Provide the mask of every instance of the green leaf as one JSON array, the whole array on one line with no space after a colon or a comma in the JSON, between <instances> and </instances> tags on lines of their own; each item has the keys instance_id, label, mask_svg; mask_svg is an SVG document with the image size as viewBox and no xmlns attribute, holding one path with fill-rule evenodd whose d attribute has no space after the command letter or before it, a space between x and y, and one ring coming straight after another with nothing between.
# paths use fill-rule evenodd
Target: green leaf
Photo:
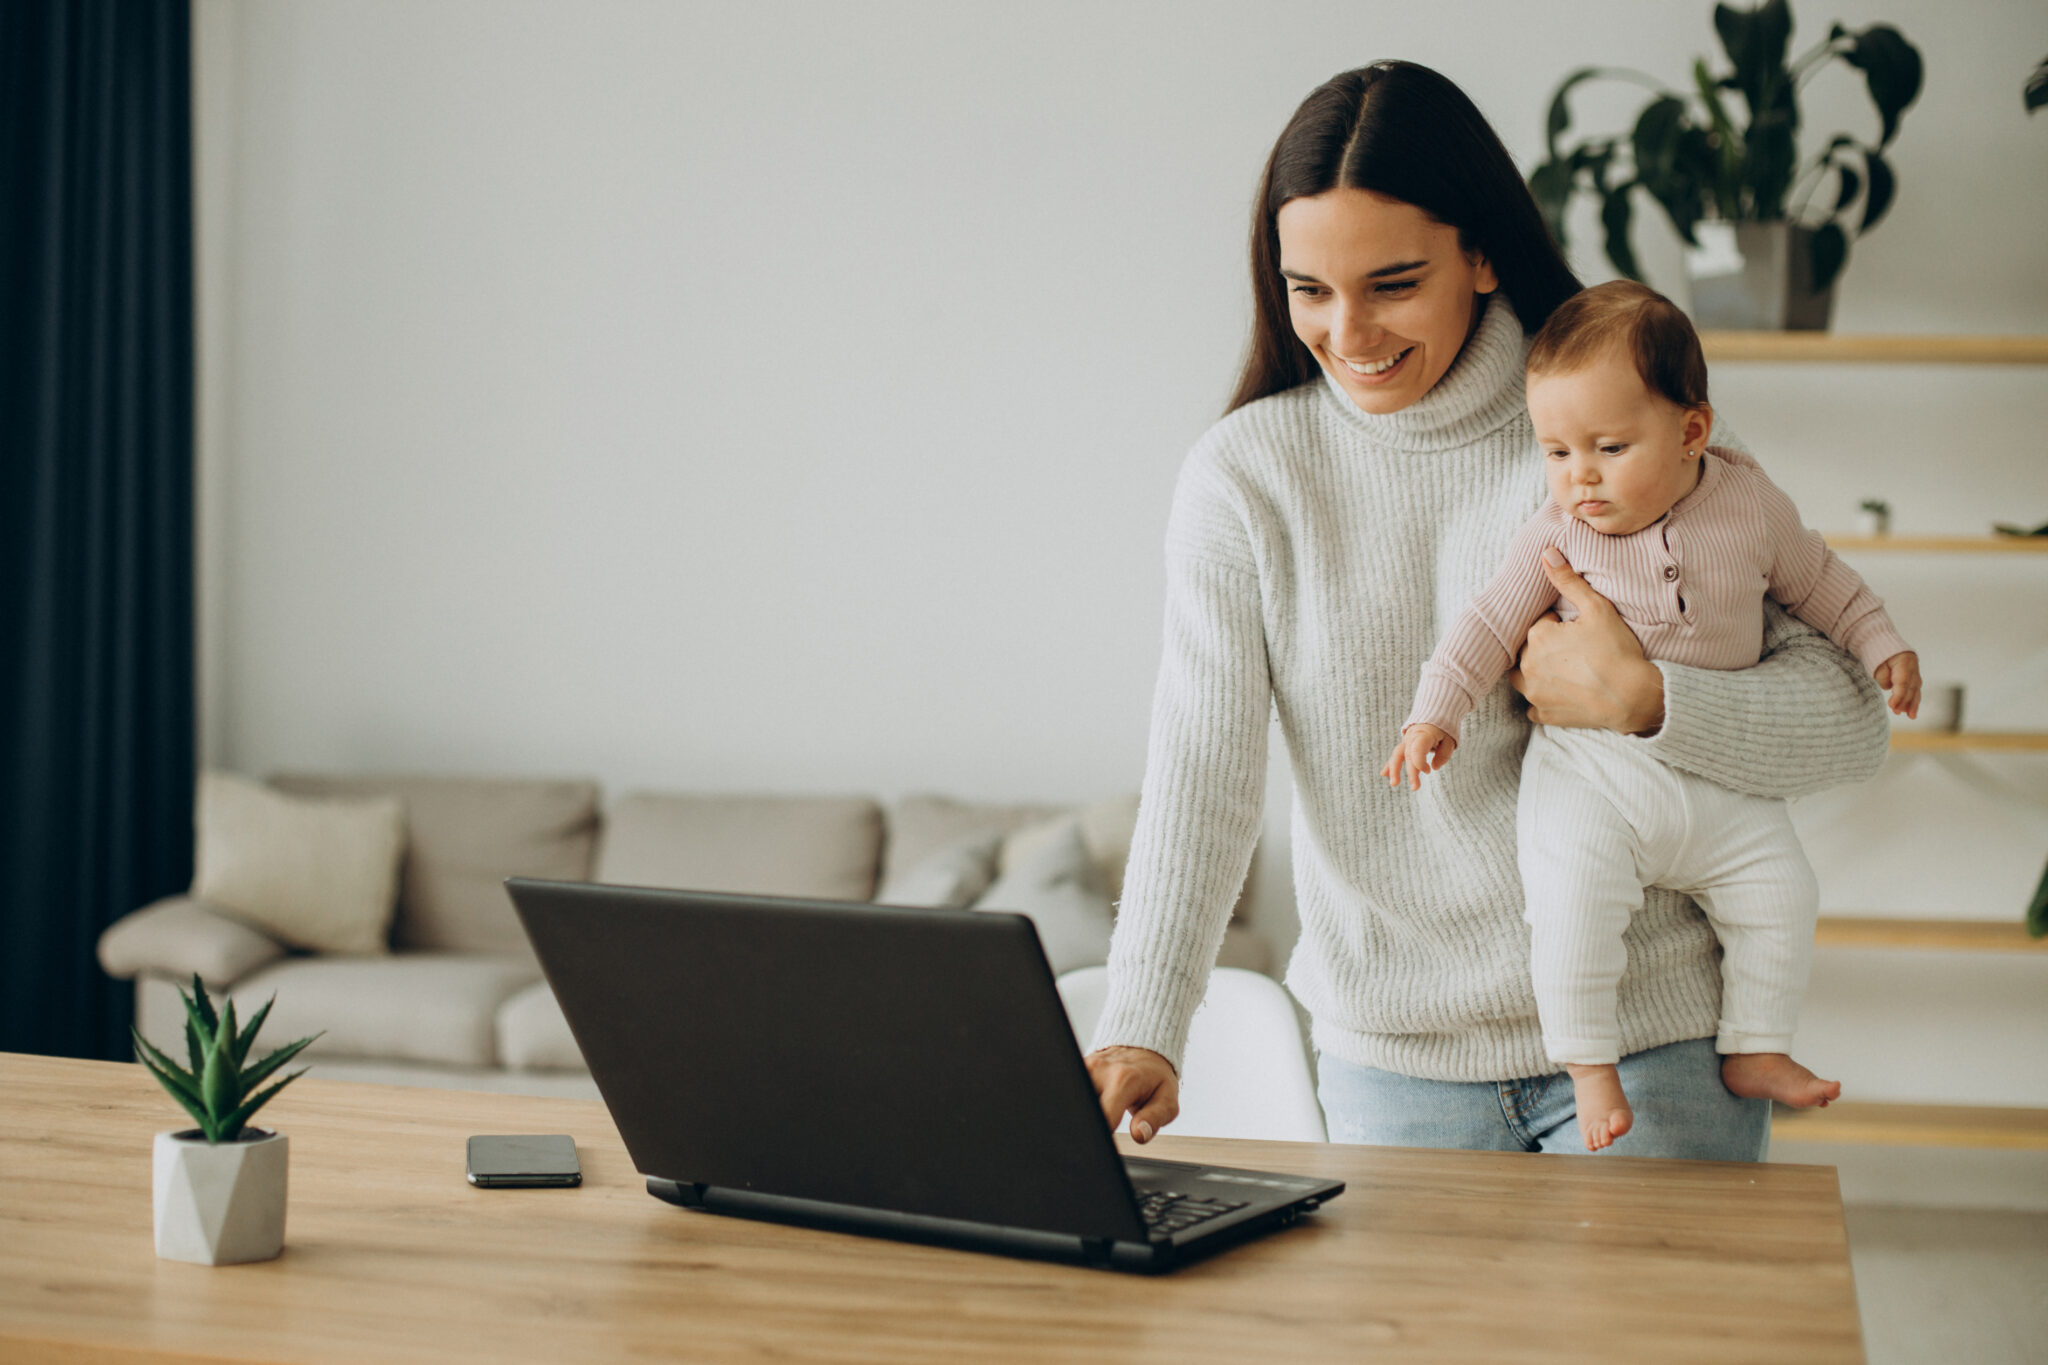
<instances>
[{"instance_id":1,"label":"green leaf","mask_svg":"<svg viewBox=\"0 0 2048 1365\"><path fill-rule=\"evenodd\" d=\"M1761 221L1777 221L1785 217L1785 199L1796 171L1797 151L1791 129L1782 120L1769 120L1752 123L1745 145L1743 173L1751 198L1750 216Z\"/></svg>"},{"instance_id":2,"label":"green leaf","mask_svg":"<svg viewBox=\"0 0 2048 1365\"><path fill-rule=\"evenodd\" d=\"M1687 122L1684 102L1673 95L1654 100L1639 116L1631 136L1638 180L1665 210L1678 234L1689 245L1697 245L1692 228L1700 216L1699 165L1688 157L1687 133L1699 133Z\"/></svg>"},{"instance_id":3,"label":"green leaf","mask_svg":"<svg viewBox=\"0 0 2048 1365\"><path fill-rule=\"evenodd\" d=\"M1605 250L1610 261L1628 278L1641 281L1642 275L1633 253L1629 237L1632 215L1628 192L1638 183L1632 180L1608 191L1603 198L1601 216L1605 232Z\"/></svg>"},{"instance_id":4,"label":"green leaf","mask_svg":"<svg viewBox=\"0 0 2048 1365\"><path fill-rule=\"evenodd\" d=\"M1843 59L1864 71L1869 92L1883 123L1879 147L1888 146L1896 134L1900 115L1917 98L1923 84L1924 70L1921 54L1890 25L1877 24L1855 35Z\"/></svg>"},{"instance_id":5,"label":"green leaf","mask_svg":"<svg viewBox=\"0 0 2048 1365\"><path fill-rule=\"evenodd\" d=\"M1685 125L1685 105L1677 96L1663 96L1652 101L1639 115L1631 134L1631 144L1639 177L1647 183L1657 179L1669 180L1675 172L1674 160L1680 131Z\"/></svg>"},{"instance_id":6,"label":"green leaf","mask_svg":"<svg viewBox=\"0 0 2048 1365\"><path fill-rule=\"evenodd\" d=\"M271 999L265 1003L253 1018L237 1035L234 1062L239 1068L245 1061L254 1039L275 1002L276 997L274 993Z\"/></svg>"},{"instance_id":7,"label":"green leaf","mask_svg":"<svg viewBox=\"0 0 2048 1365\"><path fill-rule=\"evenodd\" d=\"M237 1049L238 1045L238 1030L235 1006L232 998L228 998L223 1009L219 1032L220 1046L224 1062L231 1070L238 1067Z\"/></svg>"},{"instance_id":8,"label":"green leaf","mask_svg":"<svg viewBox=\"0 0 2048 1365\"><path fill-rule=\"evenodd\" d=\"M1770 0L1754 9L1745 11L1717 3L1713 22L1735 72L1728 83L1745 95L1752 121L1785 102L1792 82L1784 62L1793 22L1787 0Z\"/></svg>"},{"instance_id":9,"label":"green leaf","mask_svg":"<svg viewBox=\"0 0 2048 1365\"><path fill-rule=\"evenodd\" d=\"M131 1027L138 1060L147 1066L174 1096L189 1097L194 1103L199 1101L198 1078L177 1066L170 1058L141 1035L135 1028Z\"/></svg>"},{"instance_id":10,"label":"green leaf","mask_svg":"<svg viewBox=\"0 0 2048 1365\"><path fill-rule=\"evenodd\" d=\"M198 1029L196 1015L188 1010L188 1016L184 1031L191 1073L195 1078L203 1072L204 1060L204 1052Z\"/></svg>"},{"instance_id":11,"label":"green leaf","mask_svg":"<svg viewBox=\"0 0 2048 1365\"><path fill-rule=\"evenodd\" d=\"M1862 220L1858 230L1858 236L1869 231L1887 212L1895 195L1896 181L1888 162L1874 149L1864 149L1865 168L1869 183Z\"/></svg>"},{"instance_id":12,"label":"green leaf","mask_svg":"<svg viewBox=\"0 0 2048 1365\"><path fill-rule=\"evenodd\" d=\"M206 1049L204 1067L200 1079L200 1096L209 1112L218 1117L232 1110L241 1099L237 1072L230 1060L232 1040L217 1033Z\"/></svg>"},{"instance_id":13,"label":"green leaf","mask_svg":"<svg viewBox=\"0 0 2048 1365\"><path fill-rule=\"evenodd\" d=\"M137 1050L137 1057L179 1105L192 1117L203 1132L211 1132L213 1121L199 1097L196 1082L131 1027Z\"/></svg>"},{"instance_id":14,"label":"green leaf","mask_svg":"<svg viewBox=\"0 0 2048 1365\"><path fill-rule=\"evenodd\" d=\"M201 1026L202 1039L209 1038L218 1028L218 1018L208 997L204 984L199 975L195 972L192 979L193 996L187 1000L188 1009L195 1009Z\"/></svg>"},{"instance_id":15,"label":"green leaf","mask_svg":"<svg viewBox=\"0 0 2048 1365\"><path fill-rule=\"evenodd\" d=\"M1616 150L1616 143L1610 140L1602 142L1585 144L1573 154L1573 163L1577 169L1587 174L1596 192L1604 195L1609 189L1607 175L1613 161Z\"/></svg>"},{"instance_id":16,"label":"green leaf","mask_svg":"<svg viewBox=\"0 0 2048 1365\"><path fill-rule=\"evenodd\" d=\"M1829 221L1816 230L1810 240L1812 287L1818 293L1831 285L1845 262L1848 250L1847 238L1838 224Z\"/></svg>"},{"instance_id":17,"label":"green leaf","mask_svg":"<svg viewBox=\"0 0 2048 1365\"><path fill-rule=\"evenodd\" d=\"M1565 96L1577 85L1599 74L1601 68L1585 67L1569 73L1554 94L1548 112L1546 123L1546 145L1551 161L1561 159L1556 140L1569 128L1570 118Z\"/></svg>"},{"instance_id":18,"label":"green leaf","mask_svg":"<svg viewBox=\"0 0 2048 1365\"><path fill-rule=\"evenodd\" d=\"M2025 108L2030 116L2041 107L2048 106L2048 57L2044 59L2031 74L2023 88L2023 99Z\"/></svg>"},{"instance_id":19,"label":"green leaf","mask_svg":"<svg viewBox=\"0 0 2048 1365\"><path fill-rule=\"evenodd\" d=\"M1862 181L1857 171L1847 164L1837 163L1835 167L1840 177L1837 201L1833 212L1840 213L1854 200L1861 187Z\"/></svg>"},{"instance_id":20,"label":"green leaf","mask_svg":"<svg viewBox=\"0 0 2048 1365\"><path fill-rule=\"evenodd\" d=\"M323 1033L304 1038L279 1049L241 1073L240 1080L243 1092L247 1093L281 1066L288 1062L307 1046L323 1035Z\"/></svg>"},{"instance_id":21,"label":"green leaf","mask_svg":"<svg viewBox=\"0 0 2048 1365\"><path fill-rule=\"evenodd\" d=\"M307 1072L300 1070L284 1078L263 1092L252 1097L229 1113L221 1124L223 1136L220 1140L229 1141L237 1139L250 1117L287 1085Z\"/></svg>"},{"instance_id":22,"label":"green leaf","mask_svg":"<svg viewBox=\"0 0 2048 1365\"><path fill-rule=\"evenodd\" d=\"M177 1102L193 1119L202 1132L210 1134L213 1130L213 1119L196 1100L174 1090L166 1084L166 1088ZM163 1075L152 1062L144 1059L143 1064L163 1081Z\"/></svg>"},{"instance_id":23,"label":"green leaf","mask_svg":"<svg viewBox=\"0 0 2048 1365\"><path fill-rule=\"evenodd\" d=\"M203 1070L203 1056L218 1028L218 1019L205 996L203 987L195 974L194 983L199 993L196 997L179 991L187 1013L187 1025L193 1036L192 1042L197 1048L195 1071Z\"/></svg>"},{"instance_id":24,"label":"green leaf","mask_svg":"<svg viewBox=\"0 0 2048 1365\"><path fill-rule=\"evenodd\" d=\"M1717 161L1711 190L1720 215L1732 221L1741 217L1740 190L1741 141L1735 131L1704 62L1696 59L1694 65L1695 84L1708 113L1711 127L1709 140Z\"/></svg>"}]
</instances>

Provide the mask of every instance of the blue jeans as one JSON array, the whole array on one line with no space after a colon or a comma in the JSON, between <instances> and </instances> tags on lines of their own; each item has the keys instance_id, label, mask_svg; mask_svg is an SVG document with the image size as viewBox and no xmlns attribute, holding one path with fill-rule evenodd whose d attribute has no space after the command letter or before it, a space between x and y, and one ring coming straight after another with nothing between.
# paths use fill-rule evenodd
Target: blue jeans
<instances>
[{"instance_id":1,"label":"blue jeans","mask_svg":"<svg viewBox=\"0 0 2048 1365\"><path fill-rule=\"evenodd\" d=\"M1319 1095L1331 1141L1375 1145L1586 1154L1576 1118L1572 1083L1565 1072L1506 1081L1471 1083L1421 1079L1355 1065L1326 1053L1319 1055ZM1619 1155L1741 1161L1762 1161L1769 1145L1769 1101L1737 1098L1724 1087L1712 1037L1674 1043L1624 1056L1619 1063L1620 1079L1634 1112L1634 1126L1605 1151Z\"/></svg>"}]
</instances>

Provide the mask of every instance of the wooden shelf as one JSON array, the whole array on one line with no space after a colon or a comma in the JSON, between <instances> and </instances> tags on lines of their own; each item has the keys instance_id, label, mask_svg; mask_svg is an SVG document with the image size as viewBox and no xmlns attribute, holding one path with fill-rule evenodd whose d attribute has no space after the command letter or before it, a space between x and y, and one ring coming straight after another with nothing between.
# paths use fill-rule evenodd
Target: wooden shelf
<instances>
[{"instance_id":1,"label":"wooden shelf","mask_svg":"<svg viewBox=\"0 0 2048 1365\"><path fill-rule=\"evenodd\" d=\"M1815 1143L2048 1150L2048 1109L2007 1107L1900 1104L1840 1101L1823 1108L1800 1110L1774 1107L1771 1133L1773 1144Z\"/></svg>"},{"instance_id":2,"label":"wooden shelf","mask_svg":"<svg viewBox=\"0 0 2048 1365\"><path fill-rule=\"evenodd\" d=\"M1975 751L2022 752L2048 752L2048 732L1935 731L1893 728L1889 744L1894 751L1929 753Z\"/></svg>"},{"instance_id":3,"label":"wooden shelf","mask_svg":"<svg viewBox=\"0 0 2048 1365\"><path fill-rule=\"evenodd\" d=\"M2048 364L2048 335L1862 335L1821 332L1751 332L1707 330L1700 333L1704 354L1710 362L1904 363Z\"/></svg>"},{"instance_id":4,"label":"wooden shelf","mask_svg":"<svg viewBox=\"0 0 2048 1365\"><path fill-rule=\"evenodd\" d=\"M1823 915L1818 921L1814 940L1817 946L2048 954L2048 938L2031 938L2022 921L1984 921Z\"/></svg>"},{"instance_id":5,"label":"wooden shelf","mask_svg":"<svg viewBox=\"0 0 2048 1365\"><path fill-rule=\"evenodd\" d=\"M1835 550L1953 553L2048 553L2048 536L1924 536L1918 537L1896 536L1873 537L1829 534L1826 543Z\"/></svg>"}]
</instances>

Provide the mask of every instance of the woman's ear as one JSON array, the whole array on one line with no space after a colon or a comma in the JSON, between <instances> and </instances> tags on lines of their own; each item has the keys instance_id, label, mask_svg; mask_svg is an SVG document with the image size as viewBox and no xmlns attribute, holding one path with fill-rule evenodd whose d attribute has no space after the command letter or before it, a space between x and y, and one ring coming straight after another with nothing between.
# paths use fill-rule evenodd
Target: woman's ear
<instances>
[{"instance_id":1,"label":"woman's ear","mask_svg":"<svg viewBox=\"0 0 2048 1365\"><path fill-rule=\"evenodd\" d=\"M1474 273L1474 291L1479 294L1492 294L1500 288L1497 276L1490 262L1481 252L1474 250L1466 253Z\"/></svg>"}]
</instances>

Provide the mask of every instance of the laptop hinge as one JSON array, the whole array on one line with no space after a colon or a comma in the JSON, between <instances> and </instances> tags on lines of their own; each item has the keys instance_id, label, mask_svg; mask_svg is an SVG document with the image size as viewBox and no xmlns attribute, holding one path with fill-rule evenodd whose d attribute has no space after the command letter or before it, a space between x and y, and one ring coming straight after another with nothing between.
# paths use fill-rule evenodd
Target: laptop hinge
<instances>
[{"instance_id":1,"label":"laptop hinge","mask_svg":"<svg viewBox=\"0 0 2048 1365\"><path fill-rule=\"evenodd\" d=\"M655 1197L670 1203L689 1208L702 1209L707 1185L703 1182L683 1182L649 1176L646 1182L648 1192Z\"/></svg>"}]
</instances>

